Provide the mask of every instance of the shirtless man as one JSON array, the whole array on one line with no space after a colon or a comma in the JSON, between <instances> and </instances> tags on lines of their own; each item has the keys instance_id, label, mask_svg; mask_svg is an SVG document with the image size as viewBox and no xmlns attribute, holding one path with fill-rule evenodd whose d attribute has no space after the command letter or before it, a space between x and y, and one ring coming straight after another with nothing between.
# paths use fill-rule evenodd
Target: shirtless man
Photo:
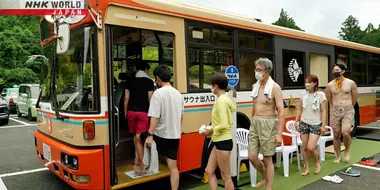
<instances>
[{"instance_id":1,"label":"shirtless man","mask_svg":"<svg viewBox=\"0 0 380 190\"><path fill-rule=\"evenodd\" d=\"M282 134L284 122L284 110L282 93L281 88L278 84L274 82L270 75L273 68L272 62L266 58L259 58L255 63L256 68L255 71L255 77L257 81L253 86L251 97L252 97L254 106L252 110L252 119L249 136L249 160L258 171L262 174L263 178L256 186L259 187L267 183L266 189L268 190L272 189L274 174L274 167L272 157L275 153L276 147L281 145L282 141ZM263 162L258 159L259 152L264 156Z\"/></svg>"},{"instance_id":2,"label":"shirtless man","mask_svg":"<svg viewBox=\"0 0 380 190\"><path fill-rule=\"evenodd\" d=\"M354 81L344 77L343 75L346 69L346 66L342 64L338 64L333 66L333 74L335 79L328 84L326 91L326 96L331 108L330 113L330 124L333 129L334 134L334 138L333 142L335 151L337 156L333 163L340 163L341 159L341 153L340 149L341 145L340 138L342 134L345 147L344 159L347 163L350 159L350 150L351 140L350 131L354 117L355 113L354 106L357 100L358 96L358 92L356 83Z\"/></svg>"}]
</instances>

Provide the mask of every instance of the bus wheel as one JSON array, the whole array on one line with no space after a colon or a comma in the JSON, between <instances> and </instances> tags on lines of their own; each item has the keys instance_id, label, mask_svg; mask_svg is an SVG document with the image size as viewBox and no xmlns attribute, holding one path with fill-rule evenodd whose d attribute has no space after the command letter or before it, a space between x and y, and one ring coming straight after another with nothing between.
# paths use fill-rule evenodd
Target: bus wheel
<instances>
[{"instance_id":1,"label":"bus wheel","mask_svg":"<svg viewBox=\"0 0 380 190\"><path fill-rule=\"evenodd\" d=\"M239 112L237 114L237 119L236 117L237 122L237 126L235 127L239 128L243 128L249 130L251 124L251 120L243 113Z\"/></svg>"}]
</instances>

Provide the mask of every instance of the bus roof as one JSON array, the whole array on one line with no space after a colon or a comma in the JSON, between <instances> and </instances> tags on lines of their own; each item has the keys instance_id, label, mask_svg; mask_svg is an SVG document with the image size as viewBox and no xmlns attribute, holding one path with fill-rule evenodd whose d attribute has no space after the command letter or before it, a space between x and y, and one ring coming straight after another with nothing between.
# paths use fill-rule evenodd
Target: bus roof
<instances>
[{"instance_id":1,"label":"bus roof","mask_svg":"<svg viewBox=\"0 0 380 190\"><path fill-rule=\"evenodd\" d=\"M103 16L106 15L107 7L111 5L124 7L159 13L162 14L170 15L187 19L212 23L238 28L260 32L270 34L319 43L343 47L380 54L380 48L342 40L325 37L287 28L259 22L258 19L230 13L211 8L208 8L181 2L164 0L105 0L101 1L93 0L89 0L89 5L95 9L101 11ZM82 24L91 22L91 16L87 15L85 19L71 27L76 27ZM93 7L92 5L97 5L97 7Z\"/></svg>"}]
</instances>

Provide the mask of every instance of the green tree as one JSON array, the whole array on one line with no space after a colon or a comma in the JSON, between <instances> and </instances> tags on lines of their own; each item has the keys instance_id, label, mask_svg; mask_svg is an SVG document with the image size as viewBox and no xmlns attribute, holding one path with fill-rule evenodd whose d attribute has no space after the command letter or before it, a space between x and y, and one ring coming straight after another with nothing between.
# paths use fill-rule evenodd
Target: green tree
<instances>
[{"instance_id":1,"label":"green tree","mask_svg":"<svg viewBox=\"0 0 380 190\"><path fill-rule=\"evenodd\" d=\"M377 29L377 31L374 32L374 31L367 34L362 38L358 41L359 43L368 45L378 47L380 47L380 33Z\"/></svg>"},{"instance_id":2,"label":"green tree","mask_svg":"<svg viewBox=\"0 0 380 190\"><path fill-rule=\"evenodd\" d=\"M6 81L2 78L0 78L0 85L3 85Z\"/></svg>"},{"instance_id":3,"label":"green tree","mask_svg":"<svg viewBox=\"0 0 380 190\"><path fill-rule=\"evenodd\" d=\"M42 54L42 49L40 45L39 23L40 17L36 16L0 16L0 77L2 77L5 82L0 85L3 88L11 86L15 84L25 83L38 82L38 76L41 70L41 61L35 61L29 64L24 63L28 60L28 56L35 54Z\"/></svg>"},{"instance_id":4,"label":"green tree","mask_svg":"<svg viewBox=\"0 0 380 190\"><path fill-rule=\"evenodd\" d=\"M22 83L34 83L38 82L39 79L37 74L32 71L31 69L27 68L20 68L8 69L0 68L0 78L3 78L6 82L1 85L0 83L0 88L6 88L14 85L18 85Z\"/></svg>"},{"instance_id":5,"label":"green tree","mask_svg":"<svg viewBox=\"0 0 380 190\"><path fill-rule=\"evenodd\" d=\"M300 26L299 28L296 24L293 18L289 16L287 12L282 9L281 8L281 12L279 18L276 22L272 23L274 25L280 26L297 30L303 31L305 31L300 28Z\"/></svg>"},{"instance_id":6,"label":"green tree","mask_svg":"<svg viewBox=\"0 0 380 190\"><path fill-rule=\"evenodd\" d=\"M340 39L354 42L358 42L362 39L365 34L361 29L359 25L359 22L354 16L350 15L342 24L341 30L339 32L339 37ZM371 28L370 26L369 31Z\"/></svg>"},{"instance_id":7,"label":"green tree","mask_svg":"<svg viewBox=\"0 0 380 190\"><path fill-rule=\"evenodd\" d=\"M376 32L376 30L373 25L372 23L369 23L367 27L364 31L365 34L372 33L372 32Z\"/></svg>"}]
</instances>

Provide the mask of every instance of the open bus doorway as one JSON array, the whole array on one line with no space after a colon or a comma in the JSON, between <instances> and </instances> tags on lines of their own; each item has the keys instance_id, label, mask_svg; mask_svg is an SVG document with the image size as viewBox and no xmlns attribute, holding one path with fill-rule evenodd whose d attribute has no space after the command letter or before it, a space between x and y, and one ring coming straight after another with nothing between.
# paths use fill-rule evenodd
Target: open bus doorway
<instances>
[{"instance_id":1,"label":"open bus doorway","mask_svg":"<svg viewBox=\"0 0 380 190\"><path fill-rule=\"evenodd\" d=\"M114 145L113 155L111 152L111 157L113 157L114 163L112 167L114 167L114 174L110 176L115 178L113 185L115 189L123 188L164 177L169 176L169 171L166 165L160 164L159 173L157 174L138 177L131 175L133 170L134 160L136 156L135 152L134 135L130 133L128 121L125 117L124 108L125 89L128 84L135 76L138 64L148 63L150 67L148 74L154 84L153 70L160 64L167 64L173 73L173 49L174 35L170 33L131 28L127 27L112 26L110 29L110 36L111 40L109 45L111 49L110 53L112 58L112 69L113 87L112 94L108 97L112 97L114 110L113 117L113 121L109 122L114 124L110 129L114 138Z\"/></svg>"}]
</instances>

